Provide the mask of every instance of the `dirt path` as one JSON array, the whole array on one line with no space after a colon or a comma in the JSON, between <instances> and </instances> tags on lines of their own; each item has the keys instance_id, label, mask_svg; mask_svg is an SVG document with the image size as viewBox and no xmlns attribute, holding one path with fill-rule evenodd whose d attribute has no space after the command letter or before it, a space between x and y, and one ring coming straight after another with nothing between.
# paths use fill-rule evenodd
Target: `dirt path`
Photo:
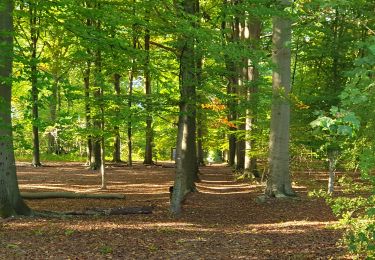
<instances>
[{"instance_id":1,"label":"dirt path","mask_svg":"<svg viewBox=\"0 0 375 260\"><path fill-rule=\"evenodd\" d=\"M152 215L139 215L92 217L77 217L62 219L38 219L22 218L0 222L0 259L7 259L336 259L345 258L345 249L337 245L341 233L331 228L335 220L329 208L320 200L313 200L306 197L306 187L295 187L300 196L297 200L279 201L272 200L262 204L255 203L255 198L262 192L262 187L244 182L235 182L229 168L218 166L205 167L201 169L202 182L198 184L199 193L190 196L185 206L182 218L177 220L170 217L168 187L172 184L174 169L170 168L136 166L132 168L124 167L112 167L108 169L109 192L126 194L127 200L103 200L91 199L77 200L57 199L28 201L29 206L37 210L79 210L85 207L108 207L152 205L157 207ZM27 166L18 167L20 185L22 191L42 191L53 190L87 192L98 192L100 177L97 173L90 173L78 164L56 164L38 169Z\"/></svg>"}]
</instances>

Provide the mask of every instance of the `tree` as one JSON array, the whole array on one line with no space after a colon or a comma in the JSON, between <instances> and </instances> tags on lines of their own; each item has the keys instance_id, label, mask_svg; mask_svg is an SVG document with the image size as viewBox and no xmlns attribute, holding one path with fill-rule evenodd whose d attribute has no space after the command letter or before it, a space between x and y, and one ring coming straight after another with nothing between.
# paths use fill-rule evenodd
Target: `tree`
<instances>
[{"instance_id":1,"label":"tree","mask_svg":"<svg viewBox=\"0 0 375 260\"><path fill-rule=\"evenodd\" d=\"M295 194L292 188L289 167L289 136L290 114L289 94L291 86L291 51L289 45L291 41L291 22L286 13L276 15L273 19L273 34L272 39L273 45L272 58L275 67L273 71L272 81L273 89L271 114L269 164L269 177L265 193L269 196L283 197L284 196L291 196ZM291 0L281 0L279 3L280 8L284 9L291 5Z\"/></svg>"},{"instance_id":2,"label":"tree","mask_svg":"<svg viewBox=\"0 0 375 260\"><path fill-rule=\"evenodd\" d=\"M259 174L257 168L257 157L253 154L249 155L255 148L256 143L254 136L257 120L257 108L259 103L258 99L257 94L259 90L259 67L257 58L254 54L252 59L250 58L248 66L246 70L246 76L248 88L247 91L247 99L251 106L246 112L246 150L245 165L245 169L250 171L254 176L259 177ZM253 51L253 52L258 53L255 51L259 50L262 23L259 17L251 16L250 15L249 20L248 25L247 25L249 33L249 44Z\"/></svg>"},{"instance_id":3,"label":"tree","mask_svg":"<svg viewBox=\"0 0 375 260\"><path fill-rule=\"evenodd\" d=\"M0 217L4 218L15 215L29 215L32 213L29 207L24 202L20 195L16 173L12 133L11 112L11 106L12 80L11 80L13 53L13 1L7 0L0 5L0 46L2 51L0 53Z\"/></svg>"},{"instance_id":4,"label":"tree","mask_svg":"<svg viewBox=\"0 0 375 260\"><path fill-rule=\"evenodd\" d=\"M196 80L195 69L196 65L194 44L195 40L194 35L191 31L193 27L191 23L192 18L196 13L197 6L195 0L182 0L176 7L179 14L182 19L182 25L189 26L189 31L180 33L178 41L180 69L180 110L178 124L178 130L176 150L176 172L171 203L171 212L175 215L181 214L181 205L187 194L195 190L195 183L197 176L196 141ZM185 17L191 18L186 19Z\"/></svg>"},{"instance_id":5,"label":"tree","mask_svg":"<svg viewBox=\"0 0 375 260\"><path fill-rule=\"evenodd\" d=\"M145 83L146 105L146 142L145 149L144 164L149 165L153 164L153 159L152 161L153 153L153 137L152 120L151 109L152 111L151 104L151 94L152 94L150 70L150 38L151 38L149 29L146 29L144 38L145 52L146 52L145 56L144 73Z\"/></svg>"}]
</instances>

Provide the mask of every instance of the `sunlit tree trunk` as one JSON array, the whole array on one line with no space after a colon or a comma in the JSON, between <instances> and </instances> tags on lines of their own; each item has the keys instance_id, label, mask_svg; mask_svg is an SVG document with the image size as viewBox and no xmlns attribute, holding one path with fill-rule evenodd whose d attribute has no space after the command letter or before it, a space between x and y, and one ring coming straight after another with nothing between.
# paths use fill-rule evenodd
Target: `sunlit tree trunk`
<instances>
[{"instance_id":1,"label":"sunlit tree trunk","mask_svg":"<svg viewBox=\"0 0 375 260\"><path fill-rule=\"evenodd\" d=\"M205 112L201 107L203 100L202 94L197 97L197 110L196 114L197 144L197 167L205 165L204 158L203 140L206 127L206 116ZM203 67L203 55L200 49L196 55L196 62L195 60L196 66L196 78L197 88L201 90L203 83L202 73ZM196 0L196 13L200 13L200 5L199 0ZM200 23L198 22L196 27L200 27ZM199 46L199 42L197 40L196 45ZM196 170L199 172L199 169Z\"/></svg>"},{"instance_id":2,"label":"sunlit tree trunk","mask_svg":"<svg viewBox=\"0 0 375 260\"><path fill-rule=\"evenodd\" d=\"M273 45L272 58L275 65L273 73L273 90L271 114L270 137L269 168L269 173L266 190L266 195L279 197L286 196L290 196L295 194L292 188L289 167L289 137L290 115L290 106L288 98L291 85L291 51L289 46L291 39L291 20L286 17L277 16L273 18L273 38L272 36ZM291 0L282 0L279 4L283 7L287 7L291 5Z\"/></svg>"},{"instance_id":3,"label":"sunlit tree trunk","mask_svg":"<svg viewBox=\"0 0 375 260\"><path fill-rule=\"evenodd\" d=\"M328 189L328 193L332 194L334 191L335 174L336 170L336 166L338 154L338 150L334 149L330 149L328 152L329 170Z\"/></svg>"},{"instance_id":4,"label":"sunlit tree trunk","mask_svg":"<svg viewBox=\"0 0 375 260\"><path fill-rule=\"evenodd\" d=\"M90 166L92 170L96 170L100 169L101 161L101 128L102 124L101 119L101 95L102 97L100 83L97 77L101 77L99 74L101 70L100 65L101 67L100 55L101 57L100 51L97 51L95 55L96 55L95 68L95 85L94 94L95 103L99 106L95 108L93 115L93 127L92 144L92 148L91 161Z\"/></svg>"},{"instance_id":5,"label":"sunlit tree trunk","mask_svg":"<svg viewBox=\"0 0 375 260\"><path fill-rule=\"evenodd\" d=\"M33 158L32 162L33 166L37 167L41 166L40 157L39 127L39 102L38 97L39 93L38 84L38 75L37 66L38 62L37 53L37 45L40 35L40 31L38 26L39 20L37 12L37 2L29 3L29 12L30 34L30 49L31 53L30 68L31 93L32 109L32 119L33 123L32 125L33 147Z\"/></svg>"},{"instance_id":6,"label":"sunlit tree trunk","mask_svg":"<svg viewBox=\"0 0 375 260\"><path fill-rule=\"evenodd\" d=\"M256 128L257 115L258 99L257 95L258 91L259 78L258 61L254 60L249 60L249 65L247 69L248 91L247 89L248 101L252 107L246 110L246 146L245 169L251 172L255 177L259 177L257 166L257 157L254 155L249 156L249 152L255 148L256 142L255 138L252 136L255 134ZM250 17L247 25L249 33L249 42L250 46L254 51L259 50L259 46L261 33L261 27L262 23L259 19L254 17Z\"/></svg>"},{"instance_id":7,"label":"sunlit tree trunk","mask_svg":"<svg viewBox=\"0 0 375 260\"><path fill-rule=\"evenodd\" d=\"M146 29L144 40L146 54L144 75L145 77L145 83L146 105L147 116L146 121L146 138L145 153L144 162L142 163L149 165L153 164L153 159L152 161L153 153L152 149L153 145L153 136L152 121L152 117L151 112L152 114L151 101L151 88L150 65L150 33L148 29Z\"/></svg>"},{"instance_id":8,"label":"sunlit tree trunk","mask_svg":"<svg viewBox=\"0 0 375 260\"><path fill-rule=\"evenodd\" d=\"M116 73L115 75L114 73L114 87L116 95L116 103L118 107L116 109L116 124L114 128L115 136L114 146L113 153L113 162L117 162L117 163L121 162L121 143L120 132L120 128L118 125L118 123L120 115L120 107L119 109L120 103L120 97L121 93L120 84L120 78L121 78L120 74Z\"/></svg>"},{"instance_id":9,"label":"sunlit tree trunk","mask_svg":"<svg viewBox=\"0 0 375 260\"><path fill-rule=\"evenodd\" d=\"M17 178L14 153L12 133L11 112L11 96L12 82L11 78L12 74L13 42L13 1L9 0L4 0L0 7L0 44L1 48L0 55L0 218L4 218L16 215L29 215L32 213L29 207L24 202L20 195Z\"/></svg>"},{"instance_id":10,"label":"sunlit tree trunk","mask_svg":"<svg viewBox=\"0 0 375 260\"><path fill-rule=\"evenodd\" d=\"M85 103L85 126L87 131L89 131L88 135L87 136L87 163L90 167L91 169L92 146L92 136L91 131L92 125L91 118L91 114L90 93L90 82L91 66L91 62L87 60L86 64L86 68L84 72L84 83Z\"/></svg>"},{"instance_id":11,"label":"sunlit tree trunk","mask_svg":"<svg viewBox=\"0 0 375 260\"><path fill-rule=\"evenodd\" d=\"M196 144L196 97L195 52L194 43L196 42L192 36L180 35L178 41L180 56L180 111L178 125L178 132L176 150L176 172L173 193L171 203L171 213L178 216L181 212L181 204L187 194L195 190L195 184L197 173ZM178 13L182 11L189 14L194 15L196 11L196 0L184 0L180 2L182 10L178 10Z\"/></svg>"},{"instance_id":12,"label":"sunlit tree trunk","mask_svg":"<svg viewBox=\"0 0 375 260\"><path fill-rule=\"evenodd\" d=\"M49 104L50 112L50 124L54 127L57 119L58 107L59 84L59 80L58 76L54 75L53 78L52 91L50 105ZM57 154L61 153L59 151L58 137L58 133L57 129L50 129L55 132L49 132L48 135L48 145L47 152L51 154L53 153Z\"/></svg>"},{"instance_id":13,"label":"sunlit tree trunk","mask_svg":"<svg viewBox=\"0 0 375 260\"><path fill-rule=\"evenodd\" d=\"M127 126L128 150L128 166L132 166L133 163L132 158L132 113L131 109L132 109L133 88L133 83L135 75L136 67L136 59L133 58L132 61L131 68L129 72L129 80L128 101L128 112L129 110ZM137 37L134 26L133 27L133 37L132 41L134 42L132 44L134 51L137 47Z\"/></svg>"}]
</instances>

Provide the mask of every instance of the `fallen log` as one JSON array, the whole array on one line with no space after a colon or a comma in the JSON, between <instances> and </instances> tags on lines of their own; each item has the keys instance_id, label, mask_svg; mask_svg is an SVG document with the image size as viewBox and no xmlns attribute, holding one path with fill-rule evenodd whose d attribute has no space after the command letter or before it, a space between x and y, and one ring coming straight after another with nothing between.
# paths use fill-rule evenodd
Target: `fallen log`
<instances>
[{"instance_id":1,"label":"fallen log","mask_svg":"<svg viewBox=\"0 0 375 260\"><path fill-rule=\"evenodd\" d=\"M89 208L82 211L74 211L64 212L64 215L118 215L139 214L151 214L154 208L153 206L135 206L133 207L129 207L109 208L105 209L101 208Z\"/></svg>"},{"instance_id":2,"label":"fallen log","mask_svg":"<svg viewBox=\"0 0 375 260\"><path fill-rule=\"evenodd\" d=\"M52 199L56 198L77 199L85 198L96 199L124 199L126 195L118 194L111 194L107 193L99 194L75 193L76 192L21 192L21 196L25 199Z\"/></svg>"}]
</instances>

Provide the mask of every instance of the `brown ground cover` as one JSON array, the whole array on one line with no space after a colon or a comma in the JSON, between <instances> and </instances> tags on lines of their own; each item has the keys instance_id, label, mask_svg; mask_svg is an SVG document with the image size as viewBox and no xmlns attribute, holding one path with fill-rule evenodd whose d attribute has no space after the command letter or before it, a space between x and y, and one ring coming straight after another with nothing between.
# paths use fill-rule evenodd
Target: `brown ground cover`
<instances>
[{"instance_id":1,"label":"brown ground cover","mask_svg":"<svg viewBox=\"0 0 375 260\"><path fill-rule=\"evenodd\" d=\"M168 187L173 184L174 169L163 167L146 167L139 164L133 167L117 166L108 166L108 192L127 195L125 200L84 199L60 199L28 200L27 203L35 210L70 211L96 207L105 208L131 206L155 206L154 212L150 214L125 215L121 216L79 216L60 218L20 218L0 220L0 259L7 259L344 259L348 258L345 248L338 244L342 232L331 228L336 220L323 200L307 198L307 186L295 186L299 195L298 199L277 201L272 200L259 204L254 200L263 190L262 185L236 181L229 168L222 166L208 166L201 169L201 181L198 185L199 192L190 196L185 204L182 217L176 220L169 215L169 198ZM17 166L21 191L69 191L91 193L100 193L100 177L98 173L88 171L83 165L76 163L49 163L46 167L36 168L25 165ZM307 184L316 176L300 173L296 178L306 180Z\"/></svg>"}]
</instances>

